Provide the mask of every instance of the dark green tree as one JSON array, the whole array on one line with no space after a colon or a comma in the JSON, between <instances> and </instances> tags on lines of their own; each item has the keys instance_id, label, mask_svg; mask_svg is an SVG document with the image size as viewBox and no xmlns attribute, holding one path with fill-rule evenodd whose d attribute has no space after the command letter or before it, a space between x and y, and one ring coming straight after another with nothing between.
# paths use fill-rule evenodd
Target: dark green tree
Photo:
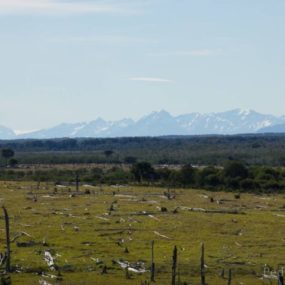
<instances>
[{"instance_id":1,"label":"dark green tree","mask_svg":"<svg viewBox=\"0 0 285 285\"><path fill-rule=\"evenodd\" d=\"M6 161L6 166L8 166L8 163L9 159L13 157L15 153L13 152L15 151L9 148L6 149L2 149L1 151L1 155Z\"/></svg>"},{"instance_id":2,"label":"dark green tree","mask_svg":"<svg viewBox=\"0 0 285 285\"><path fill-rule=\"evenodd\" d=\"M140 182L144 180L148 180L147 181L155 179L156 175L155 171L151 164L147 162L140 162L135 164L134 164L131 169L131 172L134 176L137 181Z\"/></svg>"},{"instance_id":3,"label":"dark green tree","mask_svg":"<svg viewBox=\"0 0 285 285\"><path fill-rule=\"evenodd\" d=\"M137 158L133 156L127 156L126 158L125 156L124 162L128 164L133 164L137 162Z\"/></svg>"},{"instance_id":4,"label":"dark green tree","mask_svg":"<svg viewBox=\"0 0 285 285\"><path fill-rule=\"evenodd\" d=\"M195 183L195 170L190 164L186 164L181 168L180 173L181 184L184 186L188 186L196 184Z\"/></svg>"},{"instance_id":5,"label":"dark green tree","mask_svg":"<svg viewBox=\"0 0 285 285\"><path fill-rule=\"evenodd\" d=\"M244 165L244 164L238 161L231 161L227 163L224 169L223 173L226 178L239 178L244 179L248 177L248 170Z\"/></svg>"},{"instance_id":6,"label":"dark green tree","mask_svg":"<svg viewBox=\"0 0 285 285\"><path fill-rule=\"evenodd\" d=\"M12 158L8 161L8 165L11 167L16 167L18 163L18 160L14 159L16 158Z\"/></svg>"},{"instance_id":7,"label":"dark green tree","mask_svg":"<svg viewBox=\"0 0 285 285\"><path fill-rule=\"evenodd\" d=\"M110 158L108 157L112 156L113 153L115 153L111 150L106 150L105 149L104 154L106 157L106 158Z\"/></svg>"}]
</instances>

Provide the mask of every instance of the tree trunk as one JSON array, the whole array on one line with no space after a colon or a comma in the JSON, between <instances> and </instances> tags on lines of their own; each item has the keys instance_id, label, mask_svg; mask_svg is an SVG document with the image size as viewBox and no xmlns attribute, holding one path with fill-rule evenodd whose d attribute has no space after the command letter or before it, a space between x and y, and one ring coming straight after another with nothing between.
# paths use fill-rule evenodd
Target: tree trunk
<instances>
[{"instance_id":1,"label":"tree trunk","mask_svg":"<svg viewBox=\"0 0 285 285\"><path fill-rule=\"evenodd\" d=\"M155 270L154 255L154 241L152 241L151 246L151 274L150 278L151 282L155 282Z\"/></svg>"},{"instance_id":2,"label":"tree trunk","mask_svg":"<svg viewBox=\"0 0 285 285\"><path fill-rule=\"evenodd\" d=\"M75 180L76 184L76 192L79 192L79 176L80 175L76 174L76 182Z\"/></svg>"},{"instance_id":3,"label":"tree trunk","mask_svg":"<svg viewBox=\"0 0 285 285\"><path fill-rule=\"evenodd\" d=\"M279 272L278 277L278 285L284 285L284 279L281 272Z\"/></svg>"},{"instance_id":4,"label":"tree trunk","mask_svg":"<svg viewBox=\"0 0 285 285\"><path fill-rule=\"evenodd\" d=\"M176 285L176 277L177 261L177 247L175 246L173 251L172 266L172 281L171 285Z\"/></svg>"},{"instance_id":5,"label":"tree trunk","mask_svg":"<svg viewBox=\"0 0 285 285\"><path fill-rule=\"evenodd\" d=\"M2 207L4 214L5 223L6 237L6 254L7 258L6 263L6 270L7 272L11 272L10 264L11 260L10 240L10 235L9 218L8 213L5 207L4 206Z\"/></svg>"},{"instance_id":6,"label":"tree trunk","mask_svg":"<svg viewBox=\"0 0 285 285\"><path fill-rule=\"evenodd\" d=\"M201 285L206 285L205 276L205 266L204 251L205 250L204 247L204 243L202 243L201 248L201 256L200 263L201 261L200 267L201 283Z\"/></svg>"},{"instance_id":7,"label":"tree trunk","mask_svg":"<svg viewBox=\"0 0 285 285\"><path fill-rule=\"evenodd\" d=\"M231 285L232 283L232 273L231 269L229 269L228 278L228 284L226 285Z\"/></svg>"}]
</instances>

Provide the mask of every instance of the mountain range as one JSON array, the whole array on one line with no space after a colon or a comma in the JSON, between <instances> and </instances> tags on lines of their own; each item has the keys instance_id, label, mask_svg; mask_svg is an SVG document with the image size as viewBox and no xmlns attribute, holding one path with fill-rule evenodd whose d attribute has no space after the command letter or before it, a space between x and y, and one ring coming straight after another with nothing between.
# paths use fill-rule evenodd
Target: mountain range
<instances>
[{"instance_id":1,"label":"mountain range","mask_svg":"<svg viewBox=\"0 0 285 285\"><path fill-rule=\"evenodd\" d=\"M250 110L235 109L226 112L201 114L202 113L193 113L176 116L173 116L166 111L154 112L136 121L129 119L124 119L117 121L106 121L100 118L90 122L72 123L63 123L51 128L45 129L23 134L16 135L14 131L4 126L0 126L0 139L19 139L30 138L39 139L68 137L72 138L79 137L116 137L149 136L180 135L192 135L219 134L223 135L230 134L263 133L285 132L285 116L278 116L263 114Z\"/></svg>"}]
</instances>

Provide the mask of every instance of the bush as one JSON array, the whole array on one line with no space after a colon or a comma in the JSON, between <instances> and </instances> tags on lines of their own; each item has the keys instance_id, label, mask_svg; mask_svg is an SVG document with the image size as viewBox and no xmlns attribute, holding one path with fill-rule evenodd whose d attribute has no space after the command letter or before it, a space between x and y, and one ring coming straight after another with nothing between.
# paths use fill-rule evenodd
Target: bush
<instances>
[{"instance_id":1,"label":"bush","mask_svg":"<svg viewBox=\"0 0 285 285\"><path fill-rule=\"evenodd\" d=\"M248 170L241 162L235 161L230 161L232 162L228 162L225 167L223 173L225 177L230 178L239 178L244 179L248 177Z\"/></svg>"},{"instance_id":2,"label":"bush","mask_svg":"<svg viewBox=\"0 0 285 285\"><path fill-rule=\"evenodd\" d=\"M249 179L245 179L241 181L240 182L240 188L246 191L251 191L249 190L253 191L259 188L259 185L255 180L251 179L247 178Z\"/></svg>"},{"instance_id":3,"label":"bush","mask_svg":"<svg viewBox=\"0 0 285 285\"><path fill-rule=\"evenodd\" d=\"M180 171L180 175L179 177L181 185L186 186L191 186L195 185L195 176L196 172L194 168L189 164L185 165L184 165Z\"/></svg>"}]
</instances>

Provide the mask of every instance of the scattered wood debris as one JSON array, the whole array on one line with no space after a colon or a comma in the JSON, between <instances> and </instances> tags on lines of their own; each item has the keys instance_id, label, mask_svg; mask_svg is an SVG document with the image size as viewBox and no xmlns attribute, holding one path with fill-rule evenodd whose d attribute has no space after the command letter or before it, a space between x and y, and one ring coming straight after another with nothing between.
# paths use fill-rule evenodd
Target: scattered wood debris
<instances>
[{"instance_id":1,"label":"scattered wood debris","mask_svg":"<svg viewBox=\"0 0 285 285\"><path fill-rule=\"evenodd\" d=\"M113 263L118 264L122 269L126 269L131 272L135 273L140 274L147 272L149 271L147 270L146 270L144 262L139 261L134 263L130 263L127 261L117 260L113 260Z\"/></svg>"},{"instance_id":2,"label":"scattered wood debris","mask_svg":"<svg viewBox=\"0 0 285 285\"><path fill-rule=\"evenodd\" d=\"M52 255L50 252L51 251L45 251L44 254L44 259L49 267L52 271L56 270L56 267L53 256Z\"/></svg>"},{"instance_id":3,"label":"scattered wood debris","mask_svg":"<svg viewBox=\"0 0 285 285\"><path fill-rule=\"evenodd\" d=\"M156 231L154 231L154 235L155 234L161 237L166 239L171 240L171 238L167 236L163 235Z\"/></svg>"}]
</instances>

